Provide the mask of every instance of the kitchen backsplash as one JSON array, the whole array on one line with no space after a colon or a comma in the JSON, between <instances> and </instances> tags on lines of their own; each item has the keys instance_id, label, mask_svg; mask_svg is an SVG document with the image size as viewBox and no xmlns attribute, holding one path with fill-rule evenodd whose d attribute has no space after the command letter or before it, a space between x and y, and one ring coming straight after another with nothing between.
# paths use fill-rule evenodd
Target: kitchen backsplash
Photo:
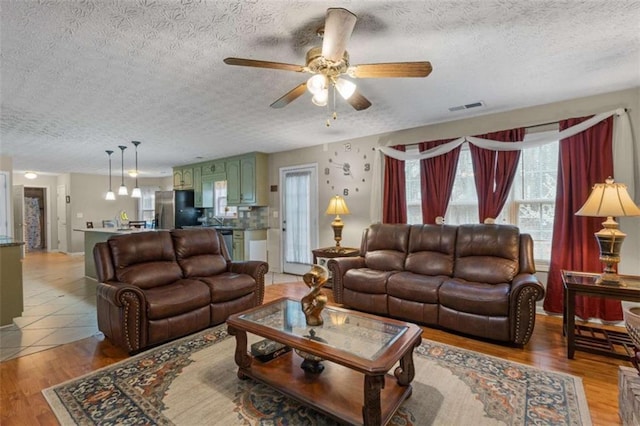
<instances>
[{"instance_id":1,"label":"kitchen backsplash","mask_svg":"<svg viewBox=\"0 0 640 426\"><path fill-rule=\"evenodd\" d=\"M238 218L224 218L224 225L247 229L265 229L269 227L269 207L253 207L248 211L238 211ZM213 209L204 209L204 216L208 218L213 215ZM217 219L213 218L208 220L209 224L220 224Z\"/></svg>"}]
</instances>

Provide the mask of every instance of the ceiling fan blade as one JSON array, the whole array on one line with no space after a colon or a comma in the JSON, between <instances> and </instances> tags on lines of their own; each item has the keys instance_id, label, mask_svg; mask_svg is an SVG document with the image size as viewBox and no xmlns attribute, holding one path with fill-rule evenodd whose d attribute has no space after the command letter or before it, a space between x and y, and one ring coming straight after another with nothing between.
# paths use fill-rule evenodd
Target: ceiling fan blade
<instances>
[{"instance_id":1,"label":"ceiling fan blade","mask_svg":"<svg viewBox=\"0 0 640 426\"><path fill-rule=\"evenodd\" d=\"M384 78L407 77L427 77L432 71L432 66L427 60L422 62L409 62L387 63L366 64L356 65L349 68L348 74L355 78Z\"/></svg>"},{"instance_id":2,"label":"ceiling fan blade","mask_svg":"<svg viewBox=\"0 0 640 426\"><path fill-rule=\"evenodd\" d=\"M284 107L299 97L306 92L306 82L299 85L274 102L270 106L273 108L282 108Z\"/></svg>"},{"instance_id":3,"label":"ceiling fan blade","mask_svg":"<svg viewBox=\"0 0 640 426\"><path fill-rule=\"evenodd\" d=\"M304 72L304 67L300 65L266 61L240 58L229 57L224 59L224 62L229 65L233 65L253 67L275 69L280 70L284 70L298 72Z\"/></svg>"},{"instance_id":4,"label":"ceiling fan blade","mask_svg":"<svg viewBox=\"0 0 640 426\"><path fill-rule=\"evenodd\" d=\"M326 15L323 39L322 52L322 56L332 61L337 62L341 60L346 49L346 45L350 38L354 28L357 19L356 15L344 8L329 8Z\"/></svg>"},{"instance_id":5,"label":"ceiling fan blade","mask_svg":"<svg viewBox=\"0 0 640 426\"><path fill-rule=\"evenodd\" d=\"M366 98L356 89L352 95L346 101L355 109L359 111L364 110L368 108L372 105L370 101Z\"/></svg>"}]
</instances>

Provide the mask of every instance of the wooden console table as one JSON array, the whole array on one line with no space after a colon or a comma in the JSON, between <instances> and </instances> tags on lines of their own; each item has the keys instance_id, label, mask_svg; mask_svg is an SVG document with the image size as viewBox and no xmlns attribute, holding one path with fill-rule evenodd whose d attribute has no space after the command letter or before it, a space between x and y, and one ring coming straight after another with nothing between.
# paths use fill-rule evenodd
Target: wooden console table
<instances>
[{"instance_id":1,"label":"wooden console table","mask_svg":"<svg viewBox=\"0 0 640 426\"><path fill-rule=\"evenodd\" d=\"M573 359L576 349L584 351L613 357L621 359L628 360L633 352L633 344L627 333L603 328L583 325L575 326L575 296L580 295L640 302L640 277L620 275L624 285L618 285L596 284L599 274L562 270L564 289L563 330L567 337L567 358Z\"/></svg>"}]
</instances>

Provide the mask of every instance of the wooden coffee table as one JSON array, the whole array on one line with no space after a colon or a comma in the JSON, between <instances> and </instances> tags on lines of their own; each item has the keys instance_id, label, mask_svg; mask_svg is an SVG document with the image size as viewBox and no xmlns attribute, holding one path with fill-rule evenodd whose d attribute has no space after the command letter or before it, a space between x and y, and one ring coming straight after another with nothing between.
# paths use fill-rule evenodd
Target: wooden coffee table
<instances>
[{"instance_id":1,"label":"wooden coffee table","mask_svg":"<svg viewBox=\"0 0 640 426\"><path fill-rule=\"evenodd\" d=\"M411 396L412 388L410 384L414 377L413 349L421 343L422 330L417 325L335 307L326 307L322 312L323 326L307 327L299 300L283 298L231 316L227 320L229 333L236 336L235 362L239 366L238 375L241 379L253 378L306 405L311 407L336 420L352 424L383 425L387 423L404 400ZM256 361L247 351L248 332L286 345L296 349L267 362ZM303 370L300 366L303 361L297 351L321 357L325 368L321 373L313 373ZM399 365L392 375L387 374L399 360Z\"/></svg>"}]
</instances>

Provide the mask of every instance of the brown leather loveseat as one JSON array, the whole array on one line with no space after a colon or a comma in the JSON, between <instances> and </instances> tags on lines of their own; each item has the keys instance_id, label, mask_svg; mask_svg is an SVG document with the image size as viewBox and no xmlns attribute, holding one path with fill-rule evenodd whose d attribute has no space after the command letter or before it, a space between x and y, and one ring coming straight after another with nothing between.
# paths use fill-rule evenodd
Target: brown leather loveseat
<instances>
[{"instance_id":1,"label":"brown leather loveseat","mask_svg":"<svg viewBox=\"0 0 640 426\"><path fill-rule=\"evenodd\" d=\"M362 311L399 318L413 322L436 326L479 337L522 345L528 342L534 329L536 304L544 295L544 288L535 276L532 238L527 234L521 234L516 226L478 224L457 226L433 225L375 224L363 232L360 257L344 257L329 260L328 267L333 276L333 289L336 302Z\"/></svg>"},{"instance_id":2,"label":"brown leather loveseat","mask_svg":"<svg viewBox=\"0 0 640 426\"><path fill-rule=\"evenodd\" d=\"M98 328L117 345L132 353L224 322L229 315L262 304L264 296L264 276L268 270L268 263L259 261L231 262L222 236L213 229L187 229L181 230L140 232L112 237L106 242L96 244L93 251L98 278L97 297Z\"/></svg>"}]
</instances>

